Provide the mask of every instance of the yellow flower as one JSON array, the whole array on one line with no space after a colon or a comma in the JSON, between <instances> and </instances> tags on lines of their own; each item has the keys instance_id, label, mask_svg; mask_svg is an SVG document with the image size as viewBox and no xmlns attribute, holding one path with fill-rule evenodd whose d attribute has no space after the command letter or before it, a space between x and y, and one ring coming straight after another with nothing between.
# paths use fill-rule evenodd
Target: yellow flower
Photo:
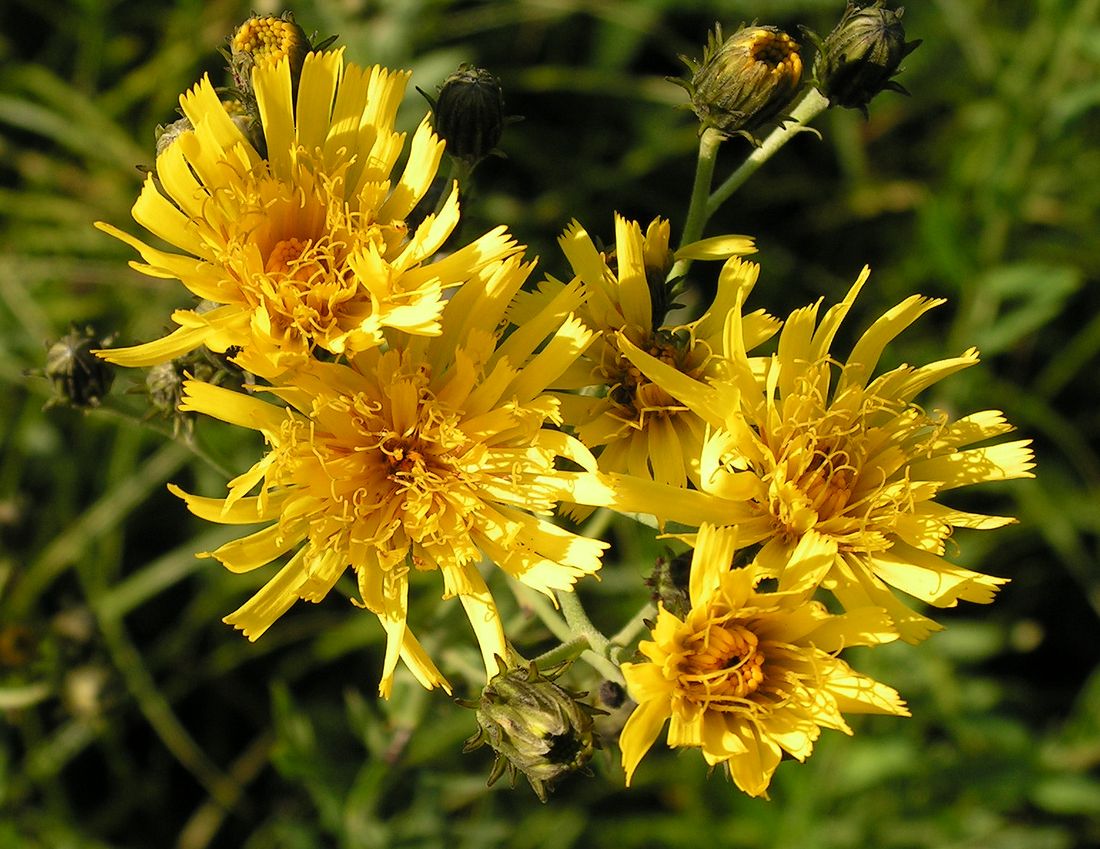
<instances>
[{"instance_id":1,"label":"yellow flower","mask_svg":"<svg viewBox=\"0 0 1100 849\"><path fill-rule=\"evenodd\" d=\"M616 244L613 254L600 253L579 223L573 222L559 241L587 295L578 316L590 327L599 331L599 338L558 384L560 389L599 391L598 395L561 394L564 417L587 447L598 450L601 470L624 472L678 486L698 480L697 463L706 426L700 417L645 376L623 354L624 341L638 347L686 375L705 381L725 375L722 353L725 317L738 295L746 296L756 281L759 266L731 257L721 270L716 297L705 315L692 323L676 326L664 322L671 303L666 277L676 258L721 259L754 251L752 240L741 236L717 237L692 244L674 254L669 249L669 221L656 218L643 234L639 224L616 215ZM760 310L743 318L744 345L749 349L772 336L779 324ZM536 305L565 285L550 278L529 301ZM522 309L530 307L521 301L514 320L522 324Z\"/></svg>"},{"instance_id":2,"label":"yellow flower","mask_svg":"<svg viewBox=\"0 0 1100 849\"><path fill-rule=\"evenodd\" d=\"M636 346L625 344L626 354L643 373L704 418L713 429L702 450L700 492L672 492L625 479L613 481L615 506L694 526L707 522L739 525L741 545L763 544L756 558L763 574L780 578L780 589L810 573L850 611L868 605L887 608L905 641L918 642L940 626L901 603L894 589L938 607L952 607L960 600L987 604L1006 580L958 567L945 559L946 543L956 527L991 529L1013 522L1010 518L963 512L936 502L939 495L965 485L1032 476L1033 456L1027 440L972 447L1012 430L999 411L982 411L954 421L944 412L927 413L912 401L923 389L978 361L977 350L919 367L904 365L871 379L882 350L897 335L940 301L911 296L873 323L842 365L830 354L831 341L868 275L866 268L843 302L829 309L818 324L818 304L795 311L786 322L761 381L743 349L730 351L731 382L707 385L687 380ZM827 563L803 564L796 553L805 538L820 540L834 555ZM733 312L730 339L738 339L738 311Z\"/></svg>"},{"instance_id":3,"label":"yellow flower","mask_svg":"<svg viewBox=\"0 0 1100 849\"><path fill-rule=\"evenodd\" d=\"M389 350L369 349L341 364L310 361L280 374L271 390L287 407L198 381L188 381L181 407L261 432L270 448L261 461L229 483L228 498L205 498L173 489L196 515L218 523L266 523L265 527L209 553L233 572L250 571L293 551L291 558L263 589L226 619L254 641L300 598L318 602L349 567L354 570L364 606L379 617L388 637L380 693L388 695L400 656L425 687L449 686L405 623L412 571L440 571L446 598L459 596L479 641L489 676L497 672L497 658L508 655L497 609L479 569L482 560L491 561L512 578L540 591L569 590L577 578L597 571L604 543L575 536L548 520L559 500L572 499L574 482L588 473L559 470L559 459L574 468L595 469L595 459L578 441L549 426L559 424L558 404L542 388L584 350L592 335L567 313L580 299L576 288L497 346L494 334L510 300L531 269L514 256L493 273L470 282L448 301L439 337L402 337ZM264 366L245 352L238 359L248 369Z\"/></svg>"},{"instance_id":4,"label":"yellow flower","mask_svg":"<svg viewBox=\"0 0 1100 849\"><path fill-rule=\"evenodd\" d=\"M629 691L638 704L621 733L622 760L628 785L641 759L653 744L668 719L668 746L700 748L708 765L725 765L738 788L754 797L764 794L784 751L803 762L824 727L851 733L842 713L878 713L908 716L907 709L894 690L854 671L834 654L847 646L882 644L897 638L886 612L875 607L833 616L807 595L815 589L811 583L785 592L759 593L754 589L761 573L753 567L730 569L737 529L703 526L698 533L690 574L691 609L682 621L661 606L650 640L639 645L646 662L622 664ZM802 555L816 560L831 558L820 543L807 540L800 545Z\"/></svg>"},{"instance_id":5,"label":"yellow flower","mask_svg":"<svg viewBox=\"0 0 1100 849\"><path fill-rule=\"evenodd\" d=\"M264 135L258 149L239 127L207 78L180 99L183 114L193 126L162 151L132 211L136 222L183 253L164 252L105 223L97 226L134 247L145 261L133 267L153 277L178 279L196 296L217 305L209 311L179 310L172 316L179 328L161 340L105 353L107 359L125 366L146 366L173 359L204 344L217 351L240 345L277 362L283 354L307 355L315 346L336 354L352 353L380 344L384 327L416 334L438 334L443 288L460 284L486 266L516 252L516 245L500 227L437 262L430 261L459 222L458 200L454 191L437 214L429 214L411 231L408 221L433 181L444 147L424 119L413 137L407 162L399 178L391 176L405 139L394 130L394 120L409 74L345 64L341 51L308 54L295 90L288 58L255 64L252 79Z\"/></svg>"}]
</instances>

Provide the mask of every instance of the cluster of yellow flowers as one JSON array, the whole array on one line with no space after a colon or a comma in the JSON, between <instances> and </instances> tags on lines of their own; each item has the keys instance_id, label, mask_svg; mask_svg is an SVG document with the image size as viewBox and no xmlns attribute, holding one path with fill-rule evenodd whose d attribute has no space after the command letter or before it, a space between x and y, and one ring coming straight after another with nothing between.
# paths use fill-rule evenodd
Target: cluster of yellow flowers
<instances>
[{"instance_id":1,"label":"cluster of yellow flowers","mask_svg":"<svg viewBox=\"0 0 1100 849\"><path fill-rule=\"evenodd\" d=\"M136 222L178 251L163 251L108 224L101 228L137 249L145 275L178 280L204 304L171 315L178 329L151 343L99 352L115 364L152 367L202 347L226 355L261 381L243 391L189 379L179 407L262 433L266 453L216 498L176 491L194 514L213 522L264 526L207 554L235 573L283 562L264 588L225 619L254 641L299 599L319 602L350 567L364 607L377 616L388 637L379 692L389 696L399 659L425 687L451 688L407 622L411 572L439 571L444 598L457 597L465 608L491 680L513 654L482 568L486 563L552 599L598 569L608 544L573 533L554 521L554 511L608 508L677 524L676 537L694 549L684 609L661 606L636 661L620 664L636 708L620 735L627 780L669 719L668 745L700 748L709 764L724 764L742 791L762 795L784 751L802 761L823 727L847 731L843 713L907 713L895 691L852 670L837 654L848 646L921 640L940 626L899 599L900 594L937 607L990 600L1002 580L952 565L943 555L954 527L992 529L1012 520L962 512L936 502L940 493L962 485L1027 476L1032 456L1024 441L977 446L1010 430L999 412L981 412L956 420L920 409L913 400L924 388L978 361L975 353L873 375L885 345L938 301L912 296L874 322L843 362L830 347L868 274L820 317L820 303L793 312L785 322L744 306L758 277L751 238L735 236L702 240L672 252L667 221L615 221L614 249L601 252L581 224L572 222L559 240L574 276L527 284L534 267L502 226L460 246L448 243L461 217L457 187L424 214L445 146L426 117L413 135L398 175L405 138L394 126L409 74L347 63L339 49L295 57L278 49L253 56L249 68L259 126L250 128L206 78L179 99L187 125L159 154L132 212ZM669 325L666 279L675 261L720 260L717 295L698 320ZM775 354L749 354L778 334ZM844 612L830 613L820 599L832 596Z\"/></svg>"}]
</instances>

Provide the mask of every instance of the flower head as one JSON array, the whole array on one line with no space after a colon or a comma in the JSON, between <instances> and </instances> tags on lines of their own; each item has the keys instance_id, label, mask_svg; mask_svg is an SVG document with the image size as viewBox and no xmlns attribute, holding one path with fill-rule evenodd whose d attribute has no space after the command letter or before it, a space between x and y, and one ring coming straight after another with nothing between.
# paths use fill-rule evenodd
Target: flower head
<instances>
[{"instance_id":1,"label":"flower head","mask_svg":"<svg viewBox=\"0 0 1100 849\"><path fill-rule=\"evenodd\" d=\"M475 67L464 63L444 81L433 104L436 131L446 144L448 153L471 167L495 151L501 138L506 121L504 114L504 99L499 79L486 69Z\"/></svg>"},{"instance_id":2,"label":"flower head","mask_svg":"<svg viewBox=\"0 0 1100 849\"><path fill-rule=\"evenodd\" d=\"M725 765L738 788L753 796L764 794L784 751L801 761L809 756L822 727L851 733L843 713L909 714L894 690L854 671L835 654L847 646L880 644L897 638L886 612L872 607L841 615L830 615L820 603L809 600L812 584L784 592L756 592L760 572L754 568L730 569L737 530L704 525L697 536L690 581L691 610L681 619L661 606L650 640L639 644L646 661L622 664L629 691L638 704L621 733L622 760L628 785L639 763L669 719L668 746L700 748L709 766ZM806 551L807 556L822 556L820 551Z\"/></svg>"},{"instance_id":3,"label":"flower head","mask_svg":"<svg viewBox=\"0 0 1100 849\"><path fill-rule=\"evenodd\" d=\"M763 574L779 578L781 590L810 572L850 610L869 605L889 609L903 639L915 643L940 626L895 599L892 588L938 607L952 607L960 600L987 603L1005 580L956 566L943 558L954 527L992 529L1014 520L965 512L938 503L940 494L970 484L1031 476L1033 456L1027 440L972 447L1012 430L998 411L984 411L953 421L943 412L927 412L913 402L918 393L946 377L978 362L977 350L919 367L904 365L871 379L880 355L893 338L940 301L911 296L873 323L840 367L830 352L831 342L869 272L865 270L842 303L828 310L818 324L818 304L793 312L780 334L777 353L767 362L762 378L743 350L732 350L728 384L673 382L660 362L635 346L626 351L632 362L701 416L711 428L700 458L700 491L670 497L623 480L616 483L617 506L696 526L703 522L739 525L741 545L763 544L756 560ZM803 563L796 554L805 538L817 539L833 553L829 560Z\"/></svg>"},{"instance_id":4,"label":"flower head","mask_svg":"<svg viewBox=\"0 0 1100 849\"><path fill-rule=\"evenodd\" d=\"M752 139L753 132L780 117L792 101L800 86L802 75L802 62L798 42L777 27L753 25L742 27L725 40L719 27L710 35L701 63L682 57L692 72L690 81L677 81L690 93L692 106L703 127L712 127L726 134L742 134Z\"/></svg>"},{"instance_id":5,"label":"flower head","mask_svg":"<svg viewBox=\"0 0 1100 849\"><path fill-rule=\"evenodd\" d=\"M584 770L599 743L594 733L593 715L601 712L579 699L586 694L571 692L554 683L554 674L543 675L533 663L505 668L488 683L475 707L479 731L466 741L465 751L471 751L487 743L497 754L488 784L492 784L507 771L514 785L517 771L523 773L542 802L557 781L569 773Z\"/></svg>"},{"instance_id":6,"label":"flower head","mask_svg":"<svg viewBox=\"0 0 1100 849\"><path fill-rule=\"evenodd\" d=\"M595 342L557 384L563 390L587 389L596 395L561 395L565 420L589 448L600 451L600 468L606 471L618 471L681 486L698 477L691 460L698 457L706 424L699 416L647 377L624 354L624 343L639 347L684 375L701 381L723 375L722 342L725 315L739 296L743 298L756 282L758 267L735 257L755 250L751 239L739 235L703 240L674 253L670 249L668 220L655 219L643 234L639 224L617 216L615 250L602 254L579 223L573 222L559 241L585 293L585 303L577 316L599 334ZM685 325L672 325L665 320L673 301L666 278L676 258L727 259L720 276L717 294L704 317ZM745 316L742 329L749 349L773 335L779 324L761 311ZM530 300L535 306L562 289L565 284L549 279ZM523 322L522 311L532 307L519 305L514 320Z\"/></svg>"},{"instance_id":7,"label":"flower head","mask_svg":"<svg viewBox=\"0 0 1100 849\"><path fill-rule=\"evenodd\" d=\"M47 405L66 404L76 407L96 407L108 393L114 380L114 369L93 354L93 349L105 342L95 336L91 328L86 328L82 331L75 328L48 348L46 360L45 374L51 382L55 393Z\"/></svg>"},{"instance_id":8,"label":"flower head","mask_svg":"<svg viewBox=\"0 0 1100 849\"><path fill-rule=\"evenodd\" d=\"M443 579L445 597L460 597L481 646L488 674L496 673L498 656L508 655L499 615L478 565L490 560L508 575L540 591L569 590L577 578L597 571L605 544L576 536L554 525L548 518L559 501L573 499L573 484L587 473L560 470L558 462L593 470L596 460L575 440L548 426L560 423L558 404L542 390L590 341L592 335L568 315L568 296L544 313L497 345L494 333L508 303L531 269L513 256L494 272L465 285L447 304L441 337L402 337L389 350L367 349L343 364L311 361L277 375L272 391L287 407L197 381L187 383L182 408L260 431L271 448L256 465L230 482L228 498L207 498L181 493L193 513L217 523L266 523L267 527L210 552L233 572L249 571L294 551L275 578L226 620L255 640L300 598L318 602L350 566L356 576L363 606L378 616L389 637L380 690L388 694L397 660L402 658L425 687L447 684L406 624L412 573L438 571ZM244 352L237 359L253 372L264 365Z\"/></svg>"},{"instance_id":9,"label":"flower head","mask_svg":"<svg viewBox=\"0 0 1100 849\"><path fill-rule=\"evenodd\" d=\"M842 19L819 47L814 69L821 91L833 105L861 109L866 115L866 108L871 99L885 89L906 93L905 89L891 78L898 73L901 61L920 45L921 41L906 42L904 27L901 20L904 9L892 10L884 7L885 0L878 0L870 6L860 6L850 0Z\"/></svg>"},{"instance_id":10,"label":"flower head","mask_svg":"<svg viewBox=\"0 0 1100 849\"><path fill-rule=\"evenodd\" d=\"M288 59L292 76L297 76L300 72L304 59L310 48L309 38L288 12L282 16L264 15L254 15L239 26L229 40L231 68L240 86L248 87L251 70L255 65L274 65L284 58Z\"/></svg>"},{"instance_id":11,"label":"flower head","mask_svg":"<svg viewBox=\"0 0 1100 849\"><path fill-rule=\"evenodd\" d=\"M397 180L391 176L405 138L394 130L394 119L409 74L343 63L342 51L307 54L297 89L292 84L289 59L256 64L251 74L265 141L263 155L243 133L207 78L181 98L182 111L192 126L162 151L132 211L136 221L183 253L164 252L105 223L97 226L136 248L145 262L134 266L152 277L179 279L195 295L220 306L210 311L180 310L172 315L179 329L159 341L104 353L105 358L122 365L143 366L173 359L204 344L219 352L236 344L283 366L318 348L336 354L352 353L380 344L384 327L417 334L438 334L443 288L458 285L518 249L501 227L439 260L431 260L459 222L458 199L454 191L440 210L412 226L411 216L433 181L444 147L425 120L415 132L405 167Z\"/></svg>"}]
</instances>

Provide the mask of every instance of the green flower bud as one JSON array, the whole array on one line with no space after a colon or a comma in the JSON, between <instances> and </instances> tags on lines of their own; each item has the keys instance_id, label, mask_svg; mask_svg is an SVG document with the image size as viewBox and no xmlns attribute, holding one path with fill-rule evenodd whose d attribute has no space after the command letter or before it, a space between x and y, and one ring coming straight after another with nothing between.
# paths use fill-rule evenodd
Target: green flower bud
<instances>
[{"instance_id":1,"label":"green flower bud","mask_svg":"<svg viewBox=\"0 0 1100 849\"><path fill-rule=\"evenodd\" d=\"M752 139L754 131L780 117L793 100L801 82L802 66L799 43L777 27L752 25L743 27L723 42L720 26L710 35L701 63L682 57L692 72L691 81L676 81L689 92L693 109L704 127L711 127L727 134L740 134Z\"/></svg>"},{"instance_id":2,"label":"green flower bud","mask_svg":"<svg viewBox=\"0 0 1100 849\"><path fill-rule=\"evenodd\" d=\"M670 612L679 618L684 619L690 609L689 581L692 552L689 551L673 557L670 551L666 556L658 558L650 575L645 584L650 587L654 603L660 603Z\"/></svg>"},{"instance_id":3,"label":"green flower bud","mask_svg":"<svg viewBox=\"0 0 1100 849\"><path fill-rule=\"evenodd\" d=\"M147 395L153 407L163 415L170 416L174 414L180 402L182 395L182 386L184 377L173 360L152 366L147 373L145 382Z\"/></svg>"},{"instance_id":4,"label":"green flower bud","mask_svg":"<svg viewBox=\"0 0 1100 849\"><path fill-rule=\"evenodd\" d=\"M166 125L158 125L155 130L155 152L158 157L166 150L179 138L185 133L194 129L190 120L185 117L176 120Z\"/></svg>"},{"instance_id":5,"label":"green flower bud","mask_svg":"<svg viewBox=\"0 0 1100 849\"><path fill-rule=\"evenodd\" d=\"M503 96L499 80L487 70L463 64L445 80L439 90L437 99L432 103L437 134L446 142L448 153L472 166L493 152L500 140L505 122Z\"/></svg>"},{"instance_id":6,"label":"green flower bud","mask_svg":"<svg viewBox=\"0 0 1100 849\"><path fill-rule=\"evenodd\" d=\"M77 407L96 407L108 392L113 382L114 376L113 366L92 353L93 349L103 347L108 342L97 340L89 327L83 333L75 328L50 347L47 353L45 373L53 385L56 395L48 404L67 404Z\"/></svg>"},{"instance_id":7,"label":"green flower bud","mask_svg":"<svg viewBox=\"0 0 1100 849\"><path fill-rule=\"evenodd\" d=\"M602 712L577 700L584 694L569 692L540 673L533 664L505 669L489 682L475 706L479 732L466 741L465 752L487 744L498 754L488 781L490 786L507 770L514 786L517 771L523 773L541 801L545 802L554 783L566 774L583 769L599 744L593 733L593 715Z\"/></svg>"},{"instance_id":8,"label":"green flower bud","mask_svg":"<svg viewBox=\"0 0 1100 849\"><path fill-rule=\"evenodd\" d=\"M903 7L894 11L884 8L884 0L877 0L872 6L860 7L850 0L839 23L820 46L814 69L819 89L832 105L864 110L872 98L885 89L907 94L904 88L890 78L897 74L903 59L919 46L921 41L906 42L902 23Z\"/></svg>"}]
</instances>

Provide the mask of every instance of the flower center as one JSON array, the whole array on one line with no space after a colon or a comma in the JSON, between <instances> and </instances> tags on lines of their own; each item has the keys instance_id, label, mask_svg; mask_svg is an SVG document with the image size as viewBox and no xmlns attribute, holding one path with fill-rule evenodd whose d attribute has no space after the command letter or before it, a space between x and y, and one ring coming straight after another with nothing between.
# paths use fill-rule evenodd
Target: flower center
<instances>
[{"instance_id":1,"label":"flower center","mask_svg":"<svg viewBox=\"0 0 1100 849\"><path fill-rule=\"evenodd\" d=\"M646 377L641 370L620 353L617 345L613 343L604 348L603 361L596 371L599 377L609 388L608 396L612 404L612 414L640 429L646 426L646 416L653 415L667 418L689 409ZM657 331L641 346L648 354L689 376L701 380L707 359L703 347L664 331Z\"/></svg>"},{"instance_id":2,"label":"flower center","mask_svg":"<svg viewBox=\"0 0 1100 849\"><path fill-rule=\"evenodd\" d=\"M262 280L257 280L260 298L274 322L284 328L294 326L306 337L321 336L336 329L344 304L356 297L357 291L355 280L343 260L344 248L324 237L316 241L291 238L277 242L269 254Z\"/></svg>"},{"instance_id":3,"label":"flower center","mask_svg":"<svg viewBox=\"0 0 1100 849\"><path fill-rule=\"evenodd\" d=\"M685 653L680 665L678 678L681 691L693 702L708 709L723 710L734 710L758 689L764 680L764 655L759 646L759 637L742 625L711 623L704 631L689 638L685 646Z\"/></svg>"},{"instance_id":4,"label":"flower center","mask_svg":"<svg viewBox=\"0 0 1100 849\"><path fill-rule=\"evenodd\" d=\"M776 72L781 72L788 66L792 72L796 69L801 73L801 60L799 54L799 46L787 33L761 30L754 34L749 48L749 52L753 60L767 64Z\"/></svg>"},{"instance_id":5,"label":"flower center","mask_svg":"<svg viewBox=\"0 0 1100 849\"><path fill-rule=\"evenodd\" d=\"M788 534L799 536L818 525L843 515L850 503L859 472L857 462L853 457L847 440L842 437L820 438L810 430L796 435L783 448L778 465L769 486L770 511L781 529Z\"/></svg>"}]
</instances>

